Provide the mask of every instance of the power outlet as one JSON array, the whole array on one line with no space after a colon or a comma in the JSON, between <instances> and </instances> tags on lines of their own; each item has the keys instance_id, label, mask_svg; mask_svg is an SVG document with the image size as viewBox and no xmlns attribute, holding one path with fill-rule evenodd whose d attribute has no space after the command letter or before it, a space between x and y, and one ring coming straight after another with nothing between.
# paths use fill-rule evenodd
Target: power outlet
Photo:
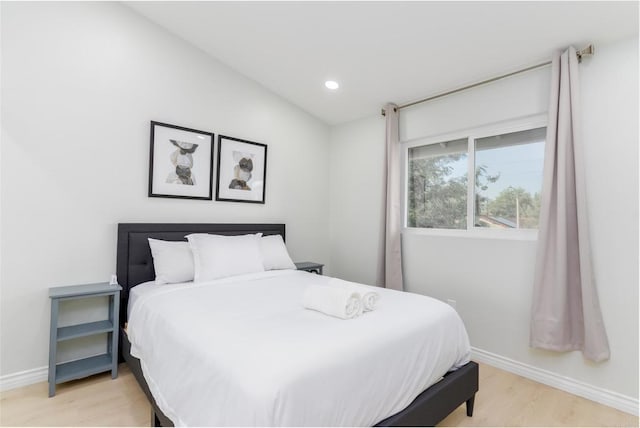
<instances>
[{"instance_id":1,"label":"power outlet","mask_svg":"<svg viewBox=\"0 0 640 428\"><path fill-rule=\"evenodd\" d=\"M448 304L455 309L456 309L456 300L451 299L447 299L447 304Z\"/></svg>"}]
</instances>

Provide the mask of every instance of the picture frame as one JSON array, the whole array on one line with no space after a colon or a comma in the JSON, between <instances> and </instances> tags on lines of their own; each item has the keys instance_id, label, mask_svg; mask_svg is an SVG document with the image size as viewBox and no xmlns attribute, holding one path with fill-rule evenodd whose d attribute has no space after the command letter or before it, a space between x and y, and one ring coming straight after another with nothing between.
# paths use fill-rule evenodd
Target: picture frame
<instances>
[{"instance_id":1,"label":"picture frame","mask_svg":"<svg viewBox=\"0 0 640 428\"><path fill-rule=\"evenodd\" d=\"M213 176L214 133L159 122L151 121L150 126L150 147L148 197L212 200Z\"/></svg>"},{"instance_id":2,"label":"picture frame","mask_svg":"<svg viewBox=\"0 0 640 428\"><path fill-rule=\"evenodd\" d=\"M223 135L218 135L217 171L216 190L216 201L256 203L265 204L265 199L267 159L267 146L268 145Z\"/></svg>"}]
</instances>

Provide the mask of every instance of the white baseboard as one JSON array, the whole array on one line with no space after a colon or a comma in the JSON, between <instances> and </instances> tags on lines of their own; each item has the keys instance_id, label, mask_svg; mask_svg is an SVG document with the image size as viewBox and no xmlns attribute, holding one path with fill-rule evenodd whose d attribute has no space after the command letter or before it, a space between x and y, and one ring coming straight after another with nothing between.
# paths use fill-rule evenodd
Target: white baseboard
<instances>
[{"instance_id":1,"label":"white baseboard","mask_svg":"<svg viewBox=\"0 0 640 428\"><path fill-rule=\"evenodd\" d=\"M11 374L0 376L0 391L5 391L29 385L49 380L48 379L48 365L43 367L37 368Z\"/></svg>"},{"instance_id":2,"label":"white baseboard","mask_svg":"<svg viewBox=\"0 0 640 428\"><path fill-rule=\"evenodd\" d=\"M633 415L639 416L639 400L619 393L614 392L598 387L567 377L517 361L486 351L472 347L472 359L538 382L564 391L614 408Z\"/></svg>"}]
</instances>

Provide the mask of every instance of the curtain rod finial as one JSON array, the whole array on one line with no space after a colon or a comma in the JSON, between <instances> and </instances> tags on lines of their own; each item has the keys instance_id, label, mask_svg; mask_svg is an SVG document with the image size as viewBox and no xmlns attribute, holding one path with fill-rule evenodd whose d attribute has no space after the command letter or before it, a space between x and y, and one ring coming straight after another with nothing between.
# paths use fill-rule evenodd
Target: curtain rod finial
<instances>
[{"instance_id":1,"label":"curtain rod finial","mask_svg":"<svg viewBox=\"0 0 640 428\"><path fill-rule=\"evenodd\" d=\"M386 116L386 111L383 107L381 110L381 114L382 116ZM393 107L393 111L396 112L398 111L398 108L397 107Z\"/></svg>"},{"instance_id":2,"label":"curtain rod finial","mask_svg":"<svg viewBox=\"0 0 640 428\"><path fill-rule=\"evenodd\" d=\"M590 56L594 55L594 46L591 44L581 50L576 52L578 58L578 62L581 63L583 58L583 56Z\"/></svg>"}]
</instances>

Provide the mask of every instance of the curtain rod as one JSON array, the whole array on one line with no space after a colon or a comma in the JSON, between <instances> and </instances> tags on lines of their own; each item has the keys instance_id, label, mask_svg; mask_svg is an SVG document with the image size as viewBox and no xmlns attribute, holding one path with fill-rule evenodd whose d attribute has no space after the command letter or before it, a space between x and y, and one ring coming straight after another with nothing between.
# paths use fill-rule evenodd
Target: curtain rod
<instances>
[{"instance_id":1,"label":"curtain rod","mask_svg":"<svg viewBox=\"0 0 640 428\"><path fill-rule=\"evenodd\" d=\"M489 79L475 83L451 90L429 97L405 104L399 106L394 110L405 108L422 103L436 99L459 92L483 85L515 75L543 67L550 65L553 61L548 61L531 66L512 72ZM594 48L592 43L585 48L576 52L579 64L584 56L589 56L594 54ZM385 116L385 110L382 109L381 114Z\"/></svg>"}]
</instances>

